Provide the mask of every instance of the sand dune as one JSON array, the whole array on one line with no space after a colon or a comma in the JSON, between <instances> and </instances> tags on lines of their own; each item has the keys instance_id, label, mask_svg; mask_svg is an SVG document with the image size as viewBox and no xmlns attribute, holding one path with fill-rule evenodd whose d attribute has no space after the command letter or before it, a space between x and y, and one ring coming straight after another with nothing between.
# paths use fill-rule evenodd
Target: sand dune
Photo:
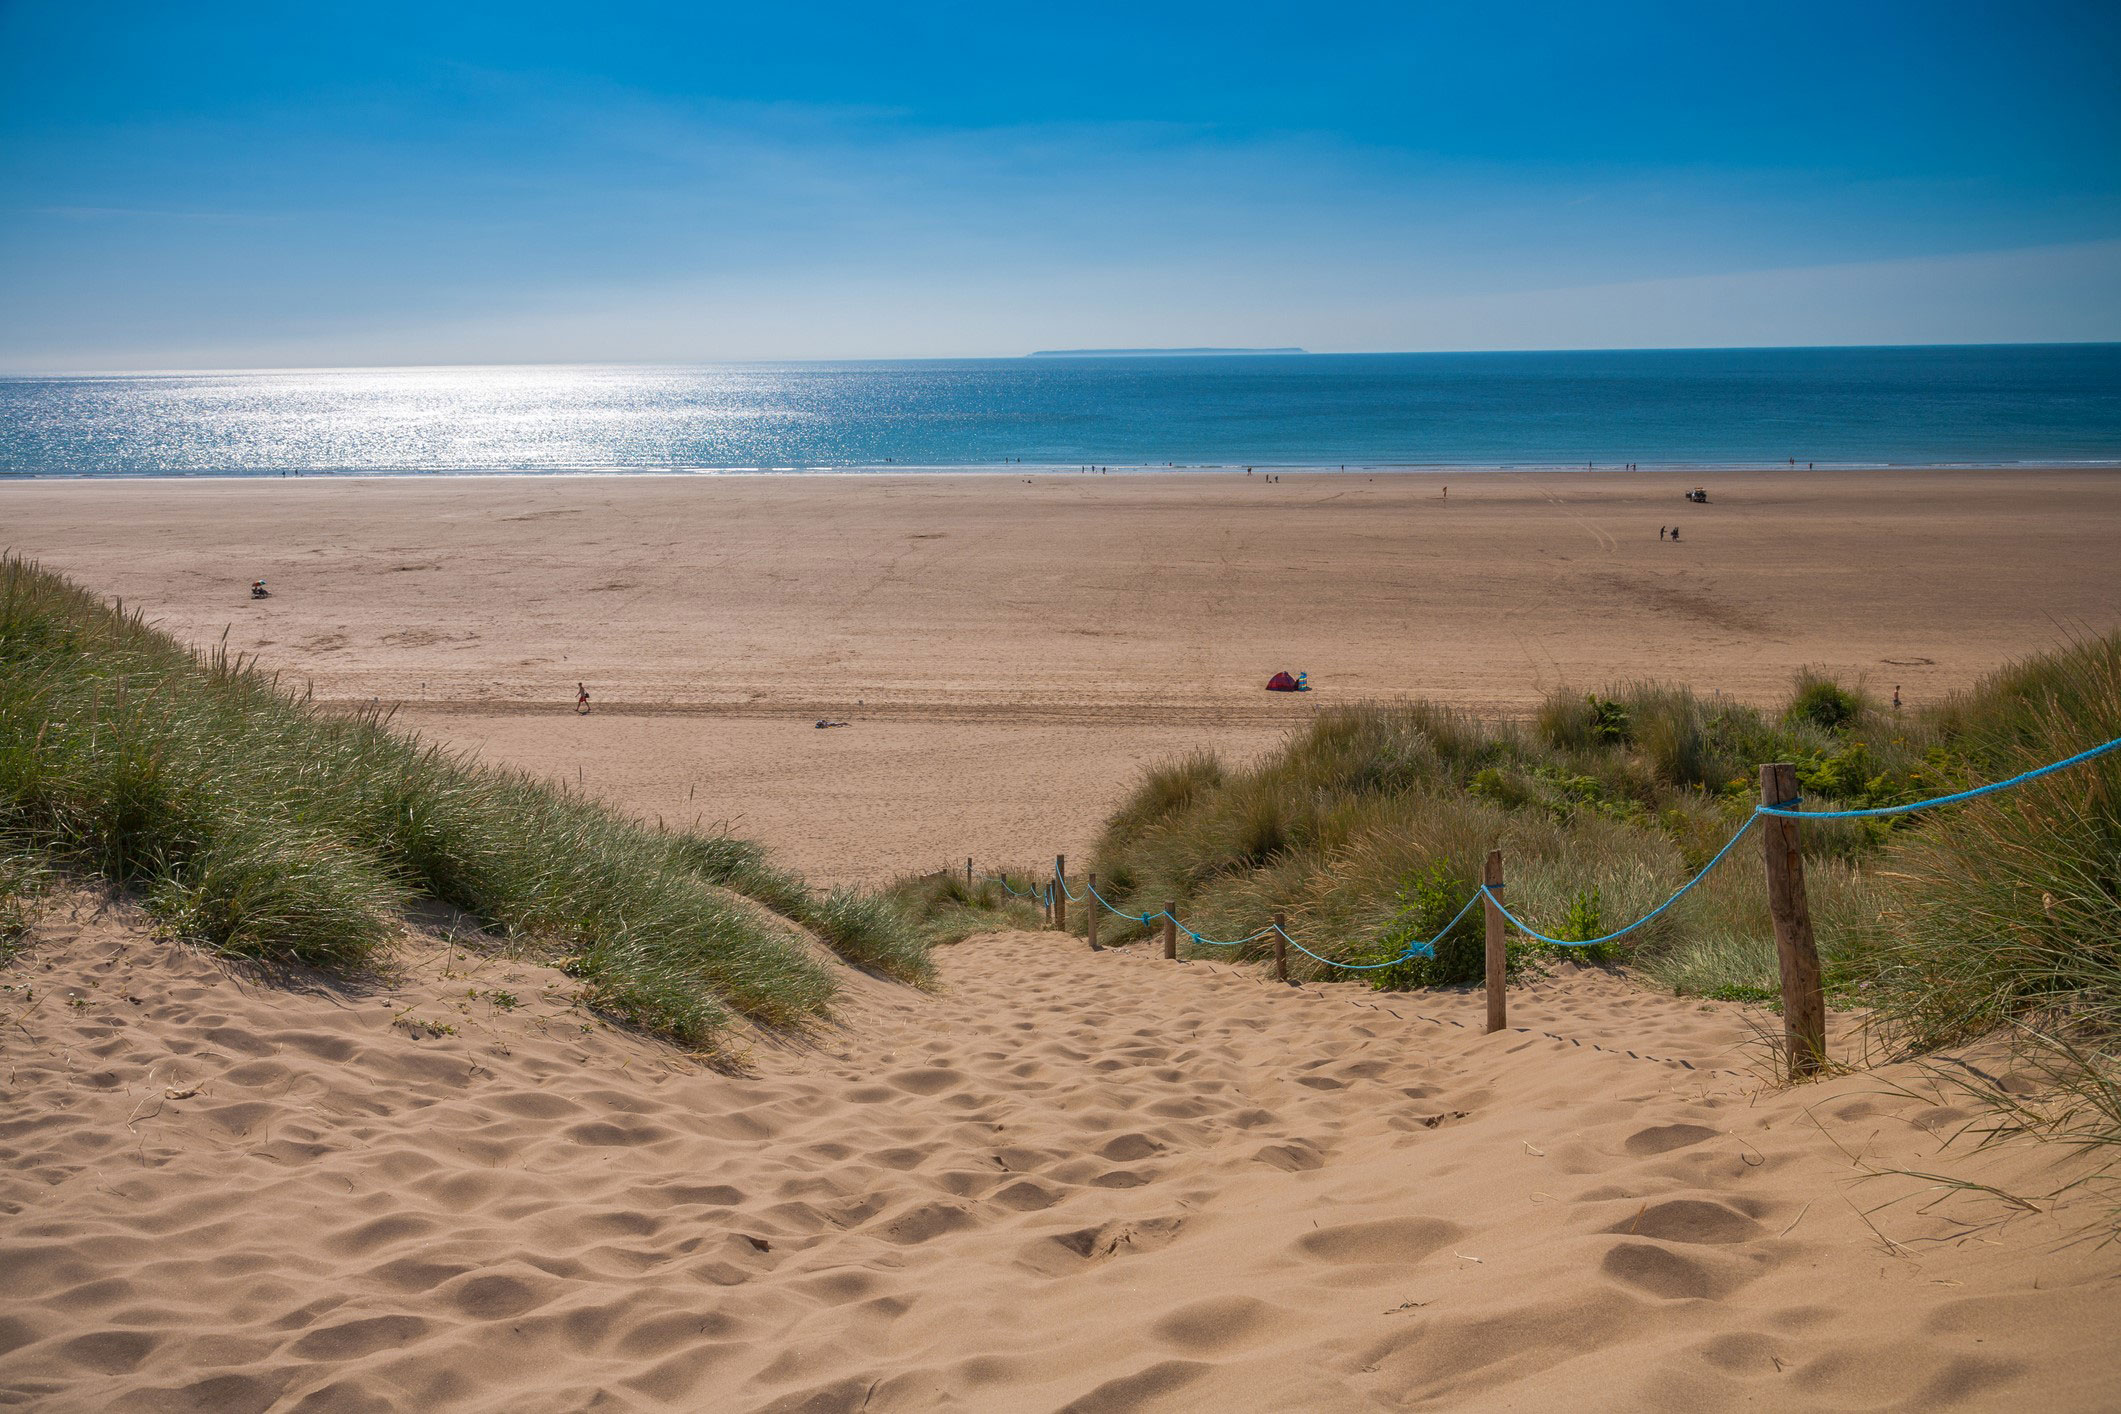
<instances>
[{"instance_id":1,"label":"sand dune","mask_svg":"<svg viewBox=\"0 0 2121 1414\"><path fill-rule=\"evenodd\" d=\"M666 819L736 819L820 881L869 881L971 855L1013 864L1063 851L1080 855L1143 761L1202 744L1245 758L1330 701L1417 694L1483 710L1526 711L1550 688L1653 676L1751 700L1780 700L1796 667L1812 663L1925 702L2016 656L2121 620L2121 562L2111 553L2121 482L2113 471L1711 474L1712 504L1687 506L1677 474L1289 476L1277 485L1230 475L721 478L599 477L0 484L0 541L143 608L182 637L253 653L334 700L403 702L421 729ZM1259 691L1271 671L1308 669L1319 691L1288 701ZM576 680L589 682L598 714L578 722L569 712ZM253 603L243 587L262 574L276 595ZM810 729L825 715L857 723L846 733Z\"/></svg>"},{"instance_id":2,"label":"sand dune","mask_svg":"<svg viewBox=\"0 0 2121 1414\"><path fill-rule=\"evenodd\" d=\"M1943 1145L1970 1112L1905 1066L1777 1092L1754 1075L1753 1016L1734 1006L1662 998L1577 970L1517 989L1510 1032L1480 1035L1477 997L1273 985L1253 969L1086 949L1051 933L988 937L942 953L944 988L929 995L853 976L839 1023L802 1042L756 1038L736 1075L708 1069L582 1014L560 974L419 937L387 984L275 986L148 935L124 909L75 906L6 975L0 1193L0 1399L49 1410L1131 1410L2111 1408L2121 1380L2113 1330L2121 1257L2092 1241L2105 1214L2092 1196L2035 1211L1881 1170L1948 1172L2021 1193L2048 1193L2077 1172L2054 1147Z\"/></svg>"}]
</instances>

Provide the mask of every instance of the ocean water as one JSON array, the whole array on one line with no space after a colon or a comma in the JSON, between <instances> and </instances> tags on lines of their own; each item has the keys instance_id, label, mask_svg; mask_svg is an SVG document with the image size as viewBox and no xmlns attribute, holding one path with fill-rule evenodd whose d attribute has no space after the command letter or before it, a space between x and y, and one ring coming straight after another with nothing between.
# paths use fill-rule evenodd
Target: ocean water
<instances>
[{"instance_id":1,"label":"ocean water","mask_svg":"<svg viewBox=\"0 0 2121 1414\"><path fill-rule=\"evenodd\" d=\"M409 368L0 378L0 475L18 477L569 472L980 470L1006 466L1472 468L1639 465L1672 467L2082 464L2121 463L2121 344L1912 348L971 360L664 367Z\"/></svg>"}]
</instances>

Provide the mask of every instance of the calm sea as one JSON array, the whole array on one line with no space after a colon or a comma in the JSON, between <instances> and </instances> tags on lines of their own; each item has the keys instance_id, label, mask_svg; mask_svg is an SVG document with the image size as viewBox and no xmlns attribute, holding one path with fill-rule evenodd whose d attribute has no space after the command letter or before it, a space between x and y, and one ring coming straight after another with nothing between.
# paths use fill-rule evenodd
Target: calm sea
<instances>
[{"instance_id":1,"label":"calm sea","mask_svg":"<svg viewBox=\"0 0 2121 1414\"><path fill-rule=\"evenodd\" d=\"M2121 344L1844 349L968 360L673 367L526 367L370 369L0 379L0 476L116 476L768 470L823 471L1108 466L1514 467L1803 465L1994 465L2121 462Z\"/></svg>"}]
</instances>

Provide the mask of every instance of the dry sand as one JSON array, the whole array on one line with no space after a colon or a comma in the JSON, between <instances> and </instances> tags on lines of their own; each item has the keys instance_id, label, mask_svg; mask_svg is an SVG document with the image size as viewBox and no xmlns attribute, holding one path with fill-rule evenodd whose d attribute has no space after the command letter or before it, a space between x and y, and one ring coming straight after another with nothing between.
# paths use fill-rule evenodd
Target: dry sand
<instances>
[{"instance_id":1,"label":"dry sand","mask_svg":"<svg viewBox=\"0 0 2121 1414\"><path fill-rule=\"evenodd\" d=\"M755 1036L740 1074L718 1073L583 1014L560 973L414 936L392 981L278 986L149 936L136 916L74 902L0 978L0 1402L56 1410L749 1410L2106 1409L2121 1403L2116 1257L2095 1192L2044 1199L2083 1171L2056 1146L1945 1144L1975 1109L1906 1065L1780 1092L1758 1078L1754 1012L1655 996L1576 970L1516 990L1510 1033L1482 1036L1477 997L1274 986L1253 970L1086 950L1051 933L993 936L944 951L935 995L848 974L838 1025L807 1040ZM403 701L423 729L670 819L732 820L822 879L1081 849L1140 761L1203 743L1245 755L1331 701L1412 693L1520 712L1550 687L1652 675L1764 700L1813 662L1927 699L2069 631L2121 620L2121 476L2054 472L1718 476L1710 507L1683 506L1674 477L1494 476L1435 478L643 479L0 485L0 541L130 601L182 635L258 653L335 699ZM1320 691L1290 700L1257 691L1274 668L1308 668ZM1891 1171L1978 1180L2029 1204ZM578 678L596 693L590 718L566 710Z\"/></svg>"},{"instance_id":2,"label":"dry sand","mask_svg":"<svg viewBox=\"0 0 2121 1414\"><path fill-rule=\"evenodd\" d=\"M1973 1110L1904 1065L1778 1093L1753 1077L1747 1014L1573 973L1516 990L1513 1031L1484 1037L1474 995L1378 996L1348 985L1277 987L1252 970L1085 949L1052 933L996 936L944 951L937 996L852 977L843 1026L810 1044L760 1043L742 1077L706 1071L574 1011L559 973L415 940L400 981L371 989L269 986L147 935L121 910L54 917L0 994L0 1403L72 1411L826 1411L1566 1409L2100 1410L2121 1396L2117 1258L2093 1195L2036 1211L1885 1170L1941 1172L2039 1196L2076 1175L2055 1146L1942 1144Z\"/></svg>"},{"instance_id":3,"label":"dry sand","mask_svg":"<svg viewBox=\"0 0 2121 1414\"><path fill-rule=\"evenodd\" d=\"M1240 475L425 479L0 484L0 542L139 606L180 635L256 653L332 699L401 702L421 729L670 820L733 821L821 880L869 880L965 858L1020 864L1061 850L1079 855L1142 762L1202 744L1245 758L1328 702L1408 695L1521 713L1550 688L1653 676L1763 702L1783 695L1794 668L1815 663L1923 702L2074 631L2121 622L2121 473L2063 471L1715 474L1709 506L1684 504L1676 474L1290 475L1278 485ZM1286 699L1259 690L1277 668L1307 669L1319 691ZM583 720L568 711L577 680L588 682L597 710ZM257 575L276 590L265 602L244 597ZM825 714L855 725L818 732Z\"/></svg>"}]
</instances>

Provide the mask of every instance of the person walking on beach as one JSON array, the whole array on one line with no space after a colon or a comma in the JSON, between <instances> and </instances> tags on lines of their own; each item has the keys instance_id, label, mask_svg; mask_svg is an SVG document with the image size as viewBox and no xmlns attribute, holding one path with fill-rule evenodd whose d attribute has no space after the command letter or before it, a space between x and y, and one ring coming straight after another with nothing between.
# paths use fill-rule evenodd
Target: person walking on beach
<instances>
[{"instance_id":1,"label":"person walking on beach","mask_svg":"<svg viewBox=\"0 0 2121 1414\"><path fill-rule=\"evenodd\" d=\"M1900 685L1896 684L1893 690L1892 703L1892 707L1896 712L1901 710L1903 704L1901 694Z\"/></svg>"},{"instance_id":2,"label":"person walking on beach","mask_svg":"<svg viewBox=\"0 0 2121 1414\"><path fill-rule=\"evenodd\" d=\"M576 709L577 715L587 715L590 710L590 698L585 685L579 681L577 687Z\"/></svg>"},{"instance_id":3,"label":"person walking on beach","mask_svg":"<svg viewBox=\"0 0 2121 1414\"><path fill-rule=\"evenodd\" d=\"M1661 542L1666 539L1667 527L1660 525L1659 532L1659 537Z\"/></svg>"}]
</instances>

